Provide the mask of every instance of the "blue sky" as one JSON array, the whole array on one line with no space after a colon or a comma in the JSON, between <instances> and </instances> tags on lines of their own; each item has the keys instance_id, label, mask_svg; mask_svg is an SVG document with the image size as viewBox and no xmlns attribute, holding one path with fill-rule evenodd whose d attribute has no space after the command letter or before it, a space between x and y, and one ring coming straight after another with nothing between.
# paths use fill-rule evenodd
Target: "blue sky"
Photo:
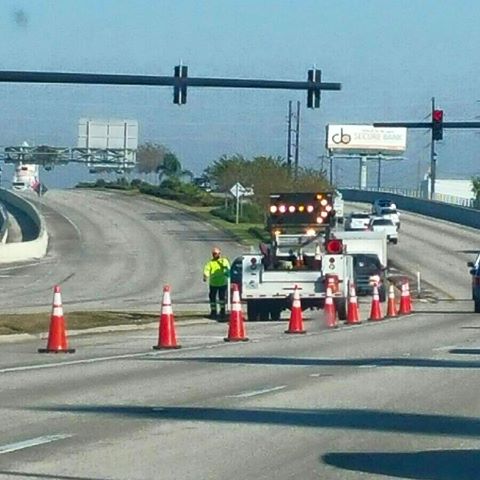
<instances>
[{"instance_id":1,"label":"blue sky","mask_svg":"<svg viewBox=\"0 0 480 480\"><path fill-rule=\"evenodd\" d=\"M300 160L302 165L319 166L319 156L324 153L326 123L368 123L376 121L423 121L429 115L431 96L445 112L445 121L472 121L480 114L480 6L474 0L235 0L34 0L3 0L0 5L0 69L169 75L180 60L189 67L190 76L256 78L306 80L306 71L314 65L322 70L322 81L342 83L342 92L323 92L320 110L306 111L304 92L189 89L187 106L173 106L171 88L1 84L0 145L14 145L26 140L38 144L75 146L78 118L133 118L139 121L140 141L162 142L178 155L185 167L199 173L220 155L238 153L248 156L267 154L285 156L286 145L288 101L301 101ZM449 130L437 147L439 176L468 176L480 174L478 160L480 133ZM384 184L414 187L429 165L429 134L425 131L409 131L407 159L384 168ZM339 161L336 168L338 185L356 184L356 162ZM47 174L53 184L75 182L80 169L69 167Z\"/></svg>"}]
</instances>

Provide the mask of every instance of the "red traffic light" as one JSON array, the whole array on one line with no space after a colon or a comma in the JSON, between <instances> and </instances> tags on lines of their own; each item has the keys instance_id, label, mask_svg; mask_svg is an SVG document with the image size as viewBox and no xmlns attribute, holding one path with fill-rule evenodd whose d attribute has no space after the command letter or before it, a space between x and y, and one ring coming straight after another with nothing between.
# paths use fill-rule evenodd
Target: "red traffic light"
<instances>
[{"instance_id":1,"label":"red traffic light","mask_svg":"<svg viewBox=\"0 0 480 480\"><path fill-rule=\"evenodd\" d=\"M435 122L440 122L440 124L443 120L443 114L444 114L443 110L433 110L432 115L432 121Z\"/></svg>"}]
</instances>

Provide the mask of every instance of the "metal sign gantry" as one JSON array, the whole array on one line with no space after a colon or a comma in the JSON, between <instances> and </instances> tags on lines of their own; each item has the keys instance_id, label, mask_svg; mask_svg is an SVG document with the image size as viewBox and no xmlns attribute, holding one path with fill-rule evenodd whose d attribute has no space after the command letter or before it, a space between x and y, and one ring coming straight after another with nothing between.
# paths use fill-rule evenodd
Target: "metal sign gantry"
<instances>
[{"instance_id":1,"label":"metal sign gantry","mask_svg":"<svg viewBox=\"0 0 480 480\"><path fill-rule=\"evenodd\" d=\"M45 145L35 146L29 146L21 145L19 146L8 146L3 149L3 153L0 153L0 160L6 163L12 163L35 164L40 165L47 169L52 169L54 166L67 164L71 162L84 164L92 170L105 170L128 171L136 167L136 150L127 148L112 148L102 149L98 148L64 147L57 147Z\"/></svg>"}]
</instances>

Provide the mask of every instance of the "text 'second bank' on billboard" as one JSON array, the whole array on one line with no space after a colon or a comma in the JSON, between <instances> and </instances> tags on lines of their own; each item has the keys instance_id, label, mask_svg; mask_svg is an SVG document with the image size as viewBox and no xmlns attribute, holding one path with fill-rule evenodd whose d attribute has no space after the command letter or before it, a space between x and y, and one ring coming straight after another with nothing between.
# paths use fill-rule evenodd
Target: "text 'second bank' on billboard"
<instances>
[{"instance_id":1,"label":"text 'second bank' on billboard","mask_svg":"<svg viewBox=\"0 0 480 480\"><path fill-rule=\"evenodd\" d=\"M327 149L334 153L343 153L347 154L351 153L362 154L401 154L406 151L407 129L403 127L377 128L370 125L327 125Z\"/></svg>"}]
</instances>

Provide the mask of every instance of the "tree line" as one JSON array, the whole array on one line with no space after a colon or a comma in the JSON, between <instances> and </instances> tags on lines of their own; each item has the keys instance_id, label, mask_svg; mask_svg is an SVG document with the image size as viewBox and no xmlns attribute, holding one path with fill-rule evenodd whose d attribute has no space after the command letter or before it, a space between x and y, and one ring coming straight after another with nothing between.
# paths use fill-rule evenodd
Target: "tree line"
<instances>
[{"instance_id":1,"label":"tree line","mask_svg":"<svg viewBox=\"0 0 480 480\"><path fill-rule=\"evenodd\" d=\"M326 178L326 172L319 169L300 167L295 175L282 157L266 156L256 156L250 158L238 154L230 156L224 155L214 161L203 171L198 183L210 184L213 190L226 193L237 181L247 188L252 188L254 195L252 200L260 206L265 207L268 203L268 195L273 192L288 192L292 191L303 192L329 190L333 189ZM154 143L146 143L139 146L137 153L138 172L143 173L156 173L160 184L167 179L178 179L183 176L189 177L188 181L192 181L193 175L189 170L184 170L178 157L163 145Z\"/></svg>"}]
</instances>

